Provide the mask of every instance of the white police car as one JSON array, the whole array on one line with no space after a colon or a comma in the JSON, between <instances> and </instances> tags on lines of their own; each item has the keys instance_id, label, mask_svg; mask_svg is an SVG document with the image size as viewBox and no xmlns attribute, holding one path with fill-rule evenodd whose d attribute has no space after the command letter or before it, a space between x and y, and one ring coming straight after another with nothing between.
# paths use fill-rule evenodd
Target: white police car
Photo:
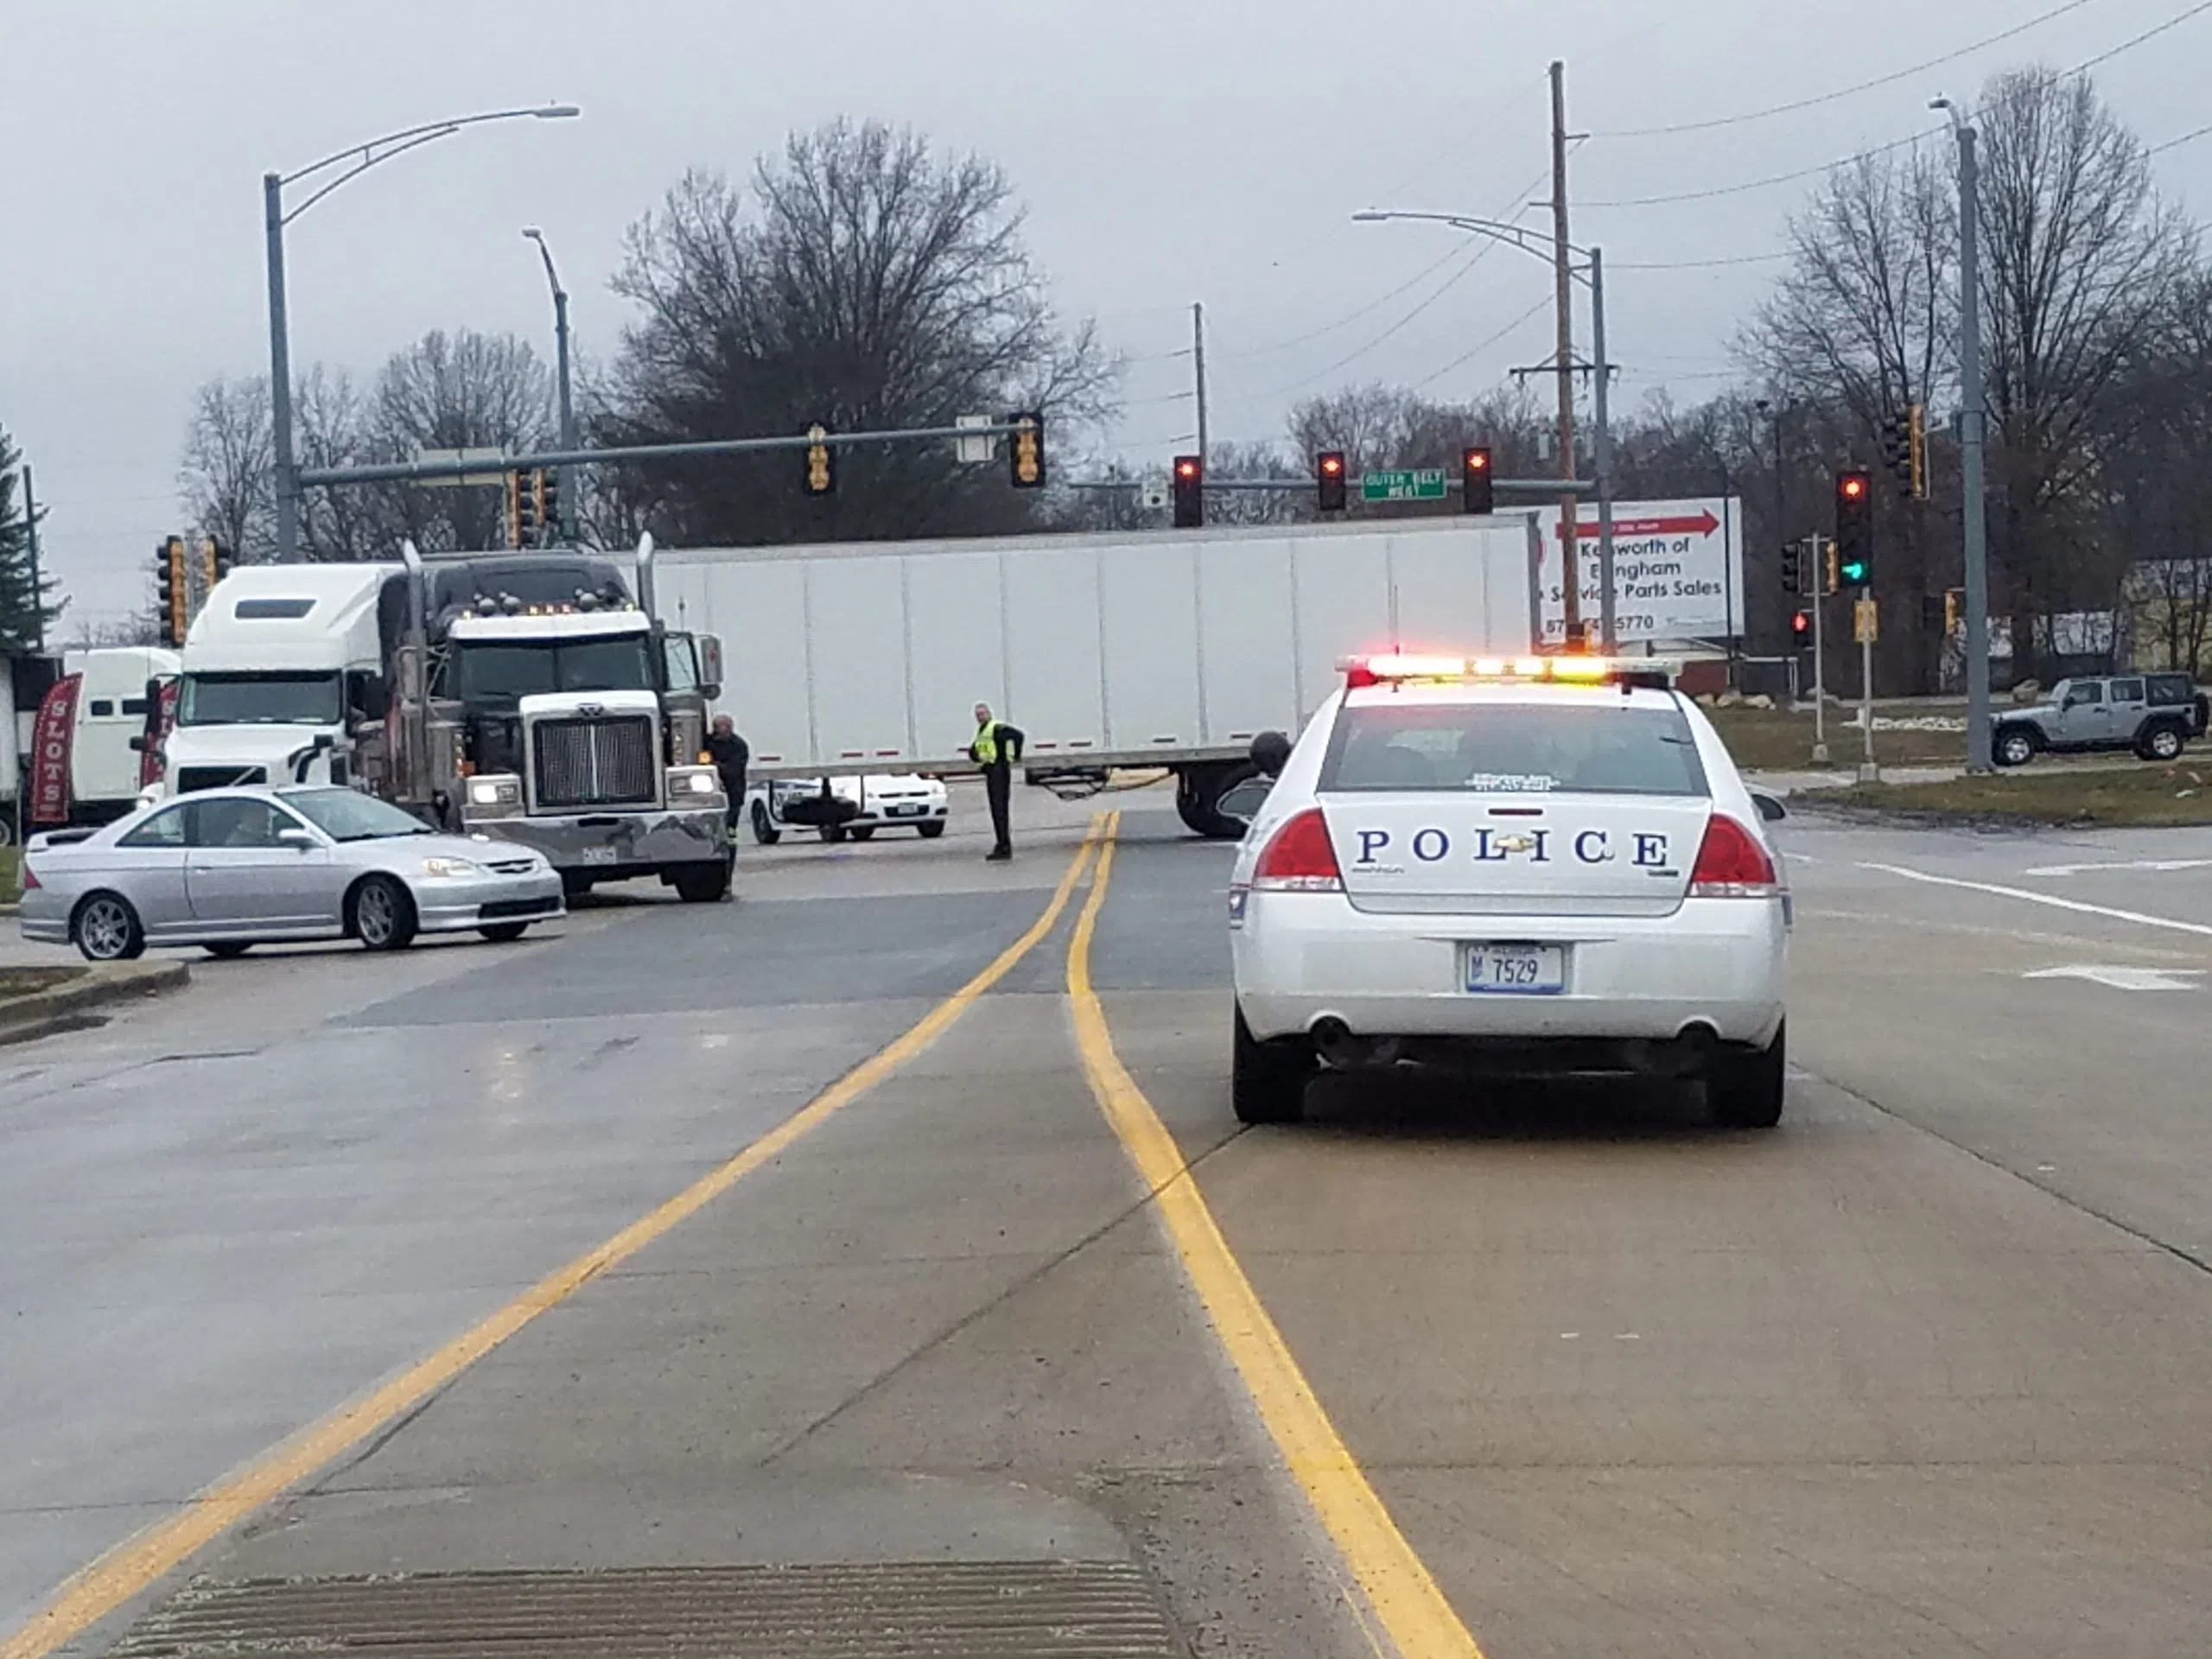
<instances>
[{"instance_id":1,"label":"white police car","mask_svg":"<svg viewBox=\"0 0 2212 1659\"><path fill-rule=\"evenodd\" d=\"M1703 1077L1715 1119L1730 1127L1772 1127L1783 1109L1789 903L1782 865L1764 830L1781 804L1750 793L1710 723L1650 660L1554 657L1509 662L1402 657L1359 658L1287 755L1240 850L1229 889L1235 995L1233 1105L1245 1122L1295 1121L1316 1068L1431 1062L1503 1074L1640 1072Z\"/></svg>"}]
</instances>

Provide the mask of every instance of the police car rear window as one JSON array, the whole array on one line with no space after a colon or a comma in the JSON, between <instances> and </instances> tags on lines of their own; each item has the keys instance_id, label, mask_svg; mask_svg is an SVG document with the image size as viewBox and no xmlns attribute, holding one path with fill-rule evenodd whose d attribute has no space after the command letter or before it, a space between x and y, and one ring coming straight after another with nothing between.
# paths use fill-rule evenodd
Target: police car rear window
<instances>
[{"instance_id":1,"label":"police car rear window","mask_svg":"<svg viewBox=\"0 0 2212 1659\"><path fill-rule=\"evenodd\" d=\"M1323 792L1452 791L1540 794L1557 791L1700 798L1709 793L1693 733L1680 709L1604 702L1581 706L1495 703L1469 705L1379 704L1347 708L1338 716L1318 785Z\"/></svg>"}]
</instances>

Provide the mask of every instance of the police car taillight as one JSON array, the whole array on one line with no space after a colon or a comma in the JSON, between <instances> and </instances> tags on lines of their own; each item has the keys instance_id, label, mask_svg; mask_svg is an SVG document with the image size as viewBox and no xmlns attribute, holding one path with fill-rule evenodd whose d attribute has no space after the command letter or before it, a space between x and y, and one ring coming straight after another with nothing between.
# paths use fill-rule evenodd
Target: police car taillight
<instances>
[{"instance_id":1,"label":"police car taillight","mask_svg":"<svg viewBox=\"0 0 2212 1659\"><path fill-rule=\"evenodd\" d=\"M1780 890L1773 861L1756 836L1738 821L1717 812L1710 817L1692 874L1689 892L1691 897L1710 898L1771 897Z\"/></svg>"},{"instance_id":2,"label":"police car taillight","mask_svg":"<svg viewBox=\"0 0 2212 1659\"><path fill-rule=\"evenodd\" d=\"M1310 807L1294 815L1278 829L1262 850L1255 869L1251 885L1256 890L1325 892L1343 892L1340 869L1320 808Z\"/></svg>"}]
</instances>

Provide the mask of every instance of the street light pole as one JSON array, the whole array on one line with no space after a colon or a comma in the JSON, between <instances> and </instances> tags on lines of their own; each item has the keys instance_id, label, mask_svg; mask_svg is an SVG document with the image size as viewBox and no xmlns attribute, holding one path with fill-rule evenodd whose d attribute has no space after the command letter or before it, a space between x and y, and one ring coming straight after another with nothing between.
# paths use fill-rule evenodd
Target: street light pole
<instances>
[{"instance_id":1,"label":"street light pole","mask_svg":"<svg viewBox=\"0 0 2212 1659\"><path fill-rule=\"evenodd\" d=\"M1594 462L1599 507L1601 601L1601 650L1609 656L1617 650L1612 455L1608 416L1608 384L1611 369L1606 350L1602 250L1593 245L1586 254L1592 311Z\"/></svg>"},{"instance_id":2,"label":"street light pole","mask_svg":"<svg viewBox=\"0 0 2212 1659\"><path fill-rule=\"evenodd\" d=\"M518 118L569 119L581 113L575 105L553 105L487 111L404 129L334 153L305 168L285 175L264 174L264 219L270 339L271 407L278 561L293 562L298 554L298 473L294 448L283 239L284 226L338 187L390 158L474 125ZM288 212L283 206L283 188L349 161L351 164Z\"/></svg>"},{"instance_id":3,"label":"street light pole","mask_svg":"<svg viewBox=\"0 0 2212 1659\"><path fill-rule=\"evenodd\" d=\"M541 230L531 226L522 233L536 244L541 254L550 288L555 308L556 339L556 365L560 448L572 452L578 447L572 400L570 336L568 311L569 297L559 279L552 254ZM558 469L561 530L564 543L574 546L576 537L575 473L572 467L563 466Z\"/></svg>"},{"instance_id":4,"label":"street light pole","mask_svg":"<svg viewBox=\"0 0 2212 1659\"><path fill-rule=\"evenodd\" d=\"M1930 105L1950 111L1959 151L1960 229L1960 283L1961 430L1964 585L1966 592L1967 770L1982 773L1993 768L1985 479L1986 414L1979 309L1978 236L1978 159L1976 130L1948 99L1938 98Z\"/></svg>"}]
</instances>

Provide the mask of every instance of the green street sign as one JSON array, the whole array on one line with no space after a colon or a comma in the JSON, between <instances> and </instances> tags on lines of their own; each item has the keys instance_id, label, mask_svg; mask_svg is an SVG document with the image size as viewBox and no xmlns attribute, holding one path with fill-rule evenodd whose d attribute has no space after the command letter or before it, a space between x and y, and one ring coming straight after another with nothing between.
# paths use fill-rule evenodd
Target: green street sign
<instances>
[{"instance_id":1,"label":"green street sign","mask_svg":"<svg viewBox=\"0 0 2212 1659\"><path fill-rule=\"evenodd\" d=\"M1364 473L1362 478L1362 500L1368 503L1419 500L1441 500L1446 496L1446 473L1442 469L1419 469Z\"/></svg>"}]
</instances>

